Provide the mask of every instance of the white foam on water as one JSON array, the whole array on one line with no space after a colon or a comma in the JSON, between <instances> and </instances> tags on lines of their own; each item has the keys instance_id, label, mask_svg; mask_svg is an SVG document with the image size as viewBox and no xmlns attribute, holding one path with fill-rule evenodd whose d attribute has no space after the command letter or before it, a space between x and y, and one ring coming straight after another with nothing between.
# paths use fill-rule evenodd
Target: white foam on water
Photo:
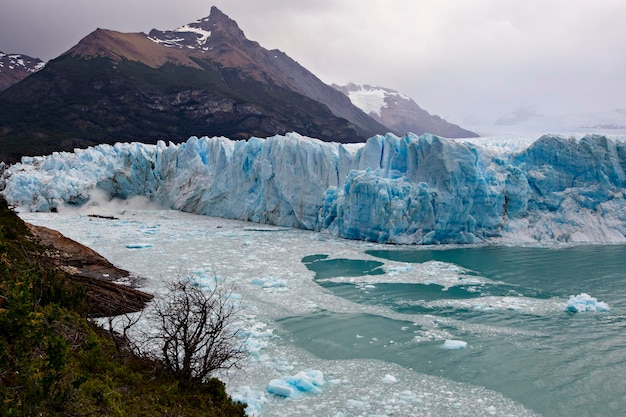
<instances>
[{"instance_id":1,"label":"white foam on water","mask_svg":"<svg viewBox=\"0 0 626 417\"><path fill-rule=\"evenodd\" d=\"M494 282L484 277L469 275L470 271L454 264L438 261L428 261L421 263L405 263L383 260L379 258L372 257L370 258L365 255L360 255L358 259L370 259L385 262L384 269L386 273L383 275L365 275L357 277L336 277L324 279L324 281L339 283L353 283L361 285L366 284L379 284L383 283L388 284L433 284L442 286L444 291L451 287L461 285L481 285ZM327 259L334 259L335 257Z\"/></svg>"},{"instance_id":2,"label":"white foam on water","mask_svg":"<svg viewBox=\"0 0 626 417\"><path fill-rule=\"evenodd\" d=\"M451 308L490 312L488 311L509 311L537 315L541 316L546 315L551 315L556 312L563 311L564 300L559 298L542 299L522 296L484 296L480 297L467 299L442 299L431 301L421 301L417 300L405 301L404 304L420 306L433 309Z\"/></svg>"}]
</instances>

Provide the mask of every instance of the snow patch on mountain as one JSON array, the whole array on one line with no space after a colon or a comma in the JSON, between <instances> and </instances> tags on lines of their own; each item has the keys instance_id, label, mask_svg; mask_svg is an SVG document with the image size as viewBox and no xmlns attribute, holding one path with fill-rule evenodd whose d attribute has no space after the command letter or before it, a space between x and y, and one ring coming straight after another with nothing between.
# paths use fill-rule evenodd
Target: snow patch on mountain
<instances>
[{"instance_id":1,"label":"snow patch on mountain","mask_svg":"<svg viewBox=\"0 0 626 417\"><path fill-rule=\"evenodd\" d=\"M409 97L392 89L367 85L359 85L350 83L344 86L333 84L332 87L348 96L353 104L398 135L402 135L408 132L419 134L428 133L451 138L462 138L477 137L475 133L464 129L457 125L450 123L438 116L430 114Z\"/></svg>"},{"instance_id":2,"label":"snow patch on mountain","mask_svg":"<svg viewBox=\"0 0 626 417\"><path fill-rule=\"evenodd\" d=\"M503 139L496 148L484 146L484 139L457 141L431 135L373 136L365 144L348 146L323 142L293 133L264 139L252 138L246 141L232 141L226 138L192 138L180 145L130 143L100 146L42 157L23 158L22 163L7 168L2 177L8 202L22 210L43 211L59 208L66 204L83 205L97 189L117 198L144 196L166 207L201 214L326 232L347 238L389 243L418 244L500 242L626 242L626 137L589 136L573 138L547 135L532 141L513 140L509 149Z\"/></svg>"},{"instance_id":3,"label":"snow patch on mountain","mask_svg":"<svg viewBox=\"0 0 626 417\"><path fill-rule=\"evenodd\" d=\"M411 100L409 97L393 90L380 87L375 87L368 85L364 85L348 84L345 88L345 90L352 103L368 114L376 114L380 119L383 108L388 107L389 103L388 102L392 97L398 99L409 101Z\"/></svg>"},{"instance_id":4,"label":"snow patch on mountain","mask_svg":"<svg viewBox=\"0 0 626 417\"><path fill-rule=\"evenodd\" d=\"M162 32L159 33L160 37L154 36L148 36L149 39L159 44L170 47L194 49L195 48L194 44L200 47L204 46L211 35L211 31L202 28L202 24L206 19L193 23L184 25L172 31Z\"/></svg>"},{"instance_id":5,"label":"snow patch on mountain","mask_svg":"<svg viewBox=\"0 0 626 417\"><path fill-rule=\"evenodd\" d=\"M37 58L33 58L22 54L7 54L0 51L0 91L1 91L17 83L31 74L44 69L45 63Z\"/></svg>"},{"instance_id":6,"label":"snow patch on mountain","mask_svg":"<svg viewBox=\"0 0 626 417\"><path fill-rule=\"evenodd\" d=\"M38 59L19 54L7 54L0 51L0 73L4 71L11 70L22 70L27 72L32 73L42 70L46 63Z\"/></svg>"}]
</instances>

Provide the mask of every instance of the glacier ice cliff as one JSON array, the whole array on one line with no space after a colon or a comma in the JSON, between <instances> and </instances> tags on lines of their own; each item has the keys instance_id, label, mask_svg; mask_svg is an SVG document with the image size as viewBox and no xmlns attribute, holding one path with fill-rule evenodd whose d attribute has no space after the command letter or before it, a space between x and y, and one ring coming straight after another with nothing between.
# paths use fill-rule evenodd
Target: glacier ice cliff
<instances>
[{"instance_id":1,"label":"glacier ice cliff","mask_svg":"<svg viewBox=\"0 0 626 417\"><path fill-rule=\"evenodd\" d=\"M110 197L124 198L144 196L166 207L194 213L333 233L341 237L387 243L416 244L503 242L626 242L626 201L623 194L626 181L626 142L601 136L588 136L577 139L546 135L517 151L503 152L474 142L445 139L430 135L374 136L364 144L350 145L323 142L292 133L263 139L253 138L246 141L232 141L226 138L191 138L181 145L128 143L100 146L42 157L29 157L5 169L2 178L4 195L10 204L32 211L48 211L64 204L82 205L95 190L105 191Z\"/></svg>"}]
</instances>

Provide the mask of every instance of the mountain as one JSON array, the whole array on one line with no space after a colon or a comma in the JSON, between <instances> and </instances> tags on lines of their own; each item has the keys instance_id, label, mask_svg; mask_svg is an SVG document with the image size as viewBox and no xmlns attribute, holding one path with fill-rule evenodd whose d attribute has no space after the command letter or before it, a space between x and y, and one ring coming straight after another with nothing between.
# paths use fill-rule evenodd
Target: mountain
<instances>
[{"instance_id":1,"label":"mountain","mask_svg":"<svg viewBox=\"0 0 626 417\"><path fill-rule=\"evenodd\" d=\"M69 153L57 153L46 157L30 158L5 170L0 182L5 182L4 194L9 203L23 209L49 211L66 203L77 205L87 202L91 194L123 198L145 196L165 207L205 215L328 232L342 237L387 243L419 244L499 242L513 243L528 242L626 242L626 200L622 197L626 182L626 143L601 136L588 136L578 140L546 135L530 143L497 141L493 139L452 140L431 135L398 137L392 134L371 137L365 144L346 145L325 142L293 134L237 142L224 138L191 138L182 145L160 143L155 146L138 143L105 145Z\"/></svg>"},{"instance_id":2,"label":"mountain","mask_svg":"<svg viewBox=\"0 0 626 417\"><path fill-rule=\"evenodd\" d=\"M476 133L469 131L447 121L436 115L432 115L422 108L411 98L392 89L367 85L359 85L350 83L344 86L333 84L332 86L349 97L353 104L382 124L390 128L395 134L402 135L408 132L419 134L429 133L449 138L463 138L478 137Z\"/></svg>"},{"instance_id":3,"label":"mountain","mask_svg":"<svg viewBox=\"0 0 626 417\"><path fill-rule=\"evenodd\" d=\"M45 66L44 62L37 58L33 58L25 55L17 54L6 54L0 51L0 91L2 91L22 80L27 77L27 76L40 70Z\"/></svg>"},{"instance_id":4,"label":"mountain","mask_svg":"<svg viewBox=\"0 0 626 417\"><path fill-rule=\"evenodd\" d=\"M350 101L280 51L270 51L247 39L235 22L213 6L210 16L172 31L153 30L149 33L126 33L97 29L64 54L50 61L43 70L0 93L0 159L11 163L22 155L42 154L102 143L139 140L154 144L159 139L181 142L191 136L226 136L236 139L261 137L295 131L317 138L341 142L358 142L373 134L385 132L386 128L352 105Z\"/></svg>"},{"instance_id":5,"label":"mountain","mask_svg":"<svg viewBox=\"0 0 626 417\"><path fill-rule=\"evenodd\" d=\"M191 24L185 25L173 31L164 31L152 30L149 34L150 39L165 46L188 50L200 50L203 54L227 68L242 68L246 74L262 80L269 76L274 83L304 95L327 106L335 116L343 118L351 122L359 134L365 138L377 133L386 131L385 127L366 115L342 95L337 92L280 50L268 50L262 47L256 42L248 40L235 21L213 6L210 16Z\"/></svg>"}]
</instances>

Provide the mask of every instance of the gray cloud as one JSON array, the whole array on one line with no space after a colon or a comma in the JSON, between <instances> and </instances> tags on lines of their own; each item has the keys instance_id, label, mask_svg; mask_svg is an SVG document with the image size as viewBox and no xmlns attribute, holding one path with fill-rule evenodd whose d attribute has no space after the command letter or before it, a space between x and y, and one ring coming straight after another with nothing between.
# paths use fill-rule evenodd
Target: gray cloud
<instances>
[{"instance_id":1,"label":"gray cloud","mask_svg":"<svg viewBox=\"0 0 626 417\"><path fill-rule=\"evenodd\" d=\"M22 53L48 60L64 52L97 27L123 31L146 32L152 28L171 29L207 16L213 4L237 21L248 37L260 42L265 48L282 50L328 83L358 82L380 85L396 89L412 97L425 109L459 123L466 117L492 121L518 107L531 106L539 113L610 110L617 107L626 108L626 47L626 2L586 0L344 0L340 2L328 0L302 2L290 0L220 0L208 1L120 0L3 0L0 6L0 51Z\"/></svg>"}]
</instances>

